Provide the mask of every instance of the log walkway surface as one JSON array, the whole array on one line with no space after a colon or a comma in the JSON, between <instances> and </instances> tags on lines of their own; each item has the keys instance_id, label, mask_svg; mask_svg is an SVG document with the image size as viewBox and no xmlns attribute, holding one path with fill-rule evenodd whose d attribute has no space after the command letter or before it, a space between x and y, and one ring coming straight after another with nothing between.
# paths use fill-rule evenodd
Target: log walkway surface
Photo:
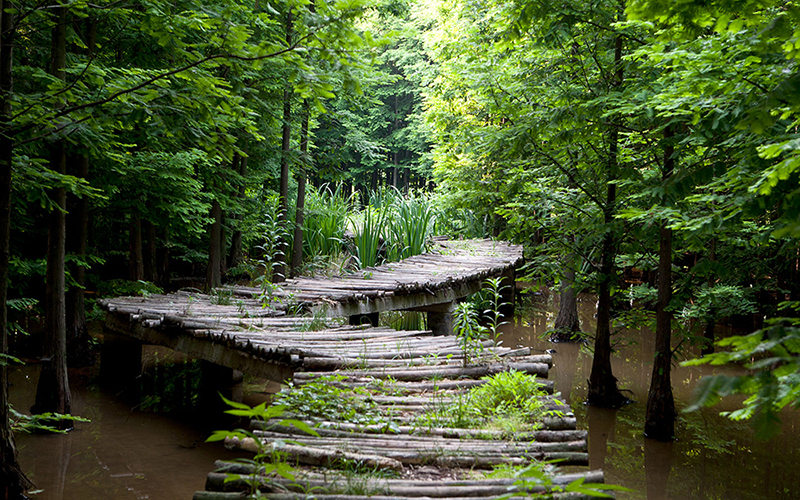
<instances>
[{"instance_id":1,"label":"log walkway surface","mask_svg":"<svg viewBox=\"0 0 800 500\"><path fill-rule=\"evenodd\" d=\"M288 281L270 297L265 308L260 290L236 287L209 295L191 292L105 300L107 331L146 343L166 346L211 363L284 383L277 399L289 403L280 418L251 421L252 437L229 440L227 444L251 452L278 452L297 468L294 480L286 479L245 463L218 462L206 480L206 490L195 493L195 500L244 498L256 486L266 498L356 499L361 498L498 498L504 495L541 496L572 482L602 483L602 471L553 472L553 484L515 485L514 478L486 477L494 466L524 466L532 461L555 460L560 466L587 466L587 431L576 430L576 420L569 407L552 395L552 383L542 379L541 414L524 431L512 432L497 428L457 428L452 417L473 388L486 384L486 376L513 370L546 378L553 359L547 354L532 354L529 348L511 349L488 339L473 348L466 364L460 340L452 335L436 335L431 330L403 331L366 324L341 324L337 316L376 323L377 313L393 310L419 310L428 312L428 324L448 327L453 303L480 289L481 283L488 277L513 278L513 269L522 262L521 247L478 239L474 241L438 241L436 251L338 278L300 278ZM324 414L302 402L315 394L326 394L337 401L323 401ZM314 428L284 423L289 417ZM303 316L288 314L305 311Z\"/></svg>"}]
</instances>

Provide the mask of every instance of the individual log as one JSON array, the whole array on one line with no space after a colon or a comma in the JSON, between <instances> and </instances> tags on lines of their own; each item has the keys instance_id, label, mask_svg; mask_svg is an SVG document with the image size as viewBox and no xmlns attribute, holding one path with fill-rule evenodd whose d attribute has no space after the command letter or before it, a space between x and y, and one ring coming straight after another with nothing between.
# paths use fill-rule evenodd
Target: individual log
<instances>
[{"instance_id":1,"label":"individual log","mask_svg":"<svg viewBox=\"0 0 800 500\"><path fill-rule=\"evenodd\" d=\"M549 369L548 365L543 363L510 363L506 364L496 364L462 367L453 367L449 366L439 367L421 367L414 369L400 369L388 368L380 370L354 370L340 373L349 378L370 376L376 378L386 378L390 377L400 381L420 381L435 378L460 378L464 377L475 378L491 375L505 371L514 370L543 377L547 376ZM311 379L319 377L320 373L310 372L297 372L294 376L295 380Z\"/></svg>"},{"instance_id":2,"label":"individual log","mask_svg":"<svg viewBox=\"0 0 800 500\"><path fill-rule=\"evenodd\" d=\"M408 426L402 425L392 427L390 431L385 424L365 425L343 422L320 421L305 421L319 434L323 436L366 436L374 434L380 434L398 439L407 439L407 435L416 436L439 436L451 438L479 438L502 439L508 436L506 432L498 430L466 429L452 428ZM537 430L539 431L514 433L513 439L520 441L557 442L586 440L589 432L585 430ZM299 432L297 428L290 426L285 426L272 421L266 422L259 420L253 420L250 425L255 429L260 429L289 434L295 434ZM397 434L388 434L393 431Z\"/></svg>"},{"instance_id":3,"label":"individual log","mask_svg":"<svg viewBox=\"0 0 800 500\"><path fill-rule=\"evenodd\" d=\"M244 492L230 492L208 491L196 491L193 496L193 500L244 500L248 498Z\"/></svg>"},{"instance_id":4,"label":"individual log","mask_svg":"<svg viewBox=\"0 0 800 500\"><path fill-rule=\"evenodd\" d=\"M287 444L268 443L272 449L287 456L291 460L310 465L330 466L338 462L345 461L356 462L368 467L379 469L402 470L402 462L383 456L348 452L340 450L334 450ZM259 448L254 439L250 438L226 438L225 443L226 447L236 448L255 453L259 453Z\"/></svg>"},{"instance_id":5,"label":"individual log","mask_svg":"<svg viewBox=\"0 0 800 500\"><path fill-rule=\"evenodd\" d=\"M368 478L359 484L371 493L370 498L380 498L382 494L389 498L416 497L441 498L502 496L514 491L514 478L498 481L440 481L435 484L425 481ZM321 495L335 495L344 493L349 488L349 482L343 477L339 480L335 477L324 479L299 479L295 481L288 481L282 478L269 478L287 490L305 494L309 491L314 491L314 497L319 499ZM230 480L226 474L210 473L207 479L207 486L221 490L231 491L248 489L250 480L258 480L267 488L267 480L262 476L246 476ZM602 473L590 472L582 474L567 474L553 477L554 485L563 485L584 477L585 482L602 483ZM524 489L524 493L537 494L547 493L548 487L533 485ZM284 498L285 493L269 495L269 498ZM357 495L348 498L359 498Z\"/></svg>"}]
</instances>

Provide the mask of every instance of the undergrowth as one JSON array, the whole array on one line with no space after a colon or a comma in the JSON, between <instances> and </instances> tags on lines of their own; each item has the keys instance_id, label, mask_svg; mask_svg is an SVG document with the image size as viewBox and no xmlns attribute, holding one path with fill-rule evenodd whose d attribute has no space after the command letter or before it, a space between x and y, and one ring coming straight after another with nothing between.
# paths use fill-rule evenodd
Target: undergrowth
<instances>
[{"instance_id":1,"label":"undergrowth","mask_svg":"<svg viewBox=\"0 0 800 500\"><path fill-rule=\"evenodd\" d=\"M544 398L547 394L542 385L537 381L536 376L513 370L482 378L485 383L457 396L453 401L436 402L423 414L417 419L417 425L424 427L436 427L469 428L485 430L499 430L510 436L516 432L534 430L539 427L539 421L549 413Z\"/></svg>"}]
</instances>

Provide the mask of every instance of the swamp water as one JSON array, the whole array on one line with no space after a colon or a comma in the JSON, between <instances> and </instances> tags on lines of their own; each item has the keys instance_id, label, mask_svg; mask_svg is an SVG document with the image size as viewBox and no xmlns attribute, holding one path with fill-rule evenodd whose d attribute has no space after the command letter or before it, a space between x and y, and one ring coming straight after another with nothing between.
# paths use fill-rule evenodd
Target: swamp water
<instances>
[{"instance_id":1,"label":"swamp water","mask_svg":"<svg viewBox=\"0 0 800 500\"><path fill-rule=\"evenodd\" d=\"M643 438L647 394L652 367L651 361L654 350L654 333L647 329L625 330L611 338L617 350L612 358L612 367L620 388L631 391L625 394L636 402L616 411L584 406L592 358L591 351L577 344L565 343L555 344L541 338L555 318L545 296L533 301L540 306L521 314L515 323L504 326L503 342L506 347L529 346L538 352L553 348L554 363L549 377L575 412L579 428L589 429L590 469L604 469L606 482L624 486L635 491L617 494L618 499L798 499L800 493L800 411L787 411L782 414L782 429L778 436L768 441L758 440L747 423L731 421L719 415L720 411L736 409L735 402L731 401L698 412L680 413L676 428L677 440L669 444ZM673 365L672 385L678 411L684 408L692 401L694 387L701 376L720 372L708 366L684 367ZM581 297L579 311L583 331L594 331L595 298ZM690 348L680 359L697 357L700 349Z\"/></svg>"},{"instance_id":2,"label":"swamp water","mask_svg":"<svg viewBox=\"0 0 800 500\"><path fill-rule=\"evenodd\" d=\"M607 482L629 487L633 492L618 494L619 499L800 499L800 414L786 411L780 436L770 441L757 441L747 424L730 422L717 414L721 410L734 408L722 406L680 416L675 443L661 443L644 439L642 432L653 348L653 334L646 330L627 330L614 338L618 349L611 362L620 385L637 402L615 411L583 406L591 364L591 353L577 344L554 344L540 338L553 318L552 308L541 296L532 308L520 309L520 319L504 327L503 340L505 346L531 346L538 352L554 348L554 365L549 375L577 415L579 427L589 429L590 467L604 469ZM34 500L189 499L194 491L203 489L206 474L212 469L214 460L236 456L217 444L203 443L212 428L196 415L182 418L156 415L134 409L115 394L93 387L89 376L71 372L73 413L92 419L92 423L77 423L75 430L65 435L17 435L21 465L42 492L32 496ZM11 402L16 408L27 409L33 403L38 367L28 367L11 371ZM680 409L691 400L694 385L701 376L713 372L709 367L674 367L672 378L676 402ZM594 300L585 297L579 304L583 330L594 330Z\"/></svg>"}]
</instances>

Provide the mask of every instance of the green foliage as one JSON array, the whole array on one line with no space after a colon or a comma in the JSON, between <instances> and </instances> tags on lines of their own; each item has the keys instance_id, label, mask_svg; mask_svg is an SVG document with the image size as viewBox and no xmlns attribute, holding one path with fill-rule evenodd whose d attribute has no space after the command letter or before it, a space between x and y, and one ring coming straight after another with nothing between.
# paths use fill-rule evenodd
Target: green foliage
<instances>
[{"instance_id":1,"label":"green foliage","mask_svg":"<svg viewBox=\"0 0 800 500\"><path fill-rule=\"evenodd\" d=\"M549 492L556 494L561 493L598 498L614 498L613 491L630 492L630 489L616 485L600 483L586 483L585 478L579 478L565 485L555 484L552 473L547 469L546 465L537 462L533 462L528 466L519 470L514 473L514 477L520 478L514 484L515 490L524 492L531 489L544 487Z\"/></svg>"},{"instance_id":2,"label":"green foliage","mask_svg":"<svg viewBox=\"0 0 800 500\"><path fill-rule=\"evenodd\" d=\"M468 365L472 362L480 357L484 349L482 342L488 338L488 332L486 328L479 323L479 315L473 303L469 302L463 302L456 305L453 315L453 324L454 332L457 337L462 353L464 366Z\"/></svg>"},{"instance_id":3,"label":"green foliage","mask_svg":"<svg viewBox=\"0 0 800 500\"><path fill-rule=\"evenodd\" d=\"M277 443L273 446L267 446L259 437L249 430L240 429L230 431L224 430L214 431L205 441L210 442L217 442L231 440L242 442L246 440L254 444L256 448L256 452L252 458L240 458L236 461L249 465L260 474L246 475L227 473L227 480L243 480L251 485L249 494L260 498L259 488L263 486L260 475L267 478L279 476L290 481L294 481L296 470L286 460L280 450L281 442ZM275 419L279 425L291 426L303 432L315 436L319 436L317 432L302 421L291 419L281 419L286 407L269 405L262 403L253 407L221 397L231 408L226 413L243 418L247 421L257 420L263 423ZM271 489L282 489L282 484L268 482L267 487Z\"/></svg>"},{"instance_id":4,"label":"green foliage","mask_svg":"<svg viewBox=\"0 0 800 500\"><path fill-rule=\"evenodd\" d=\"M417 425L423 427L428 426L500 430L512 438L516 432L536 429L541 419L548 411L544 402L547 395L534 376L513 370L482 378L485 383L455 397L455 401L436 402L417 419Z\"/></svg>"},{"instance_id":5,"label":"green foliage","mask_svg":"<svg viewBox=\"0 0 800 500\"><path fill-rule=\"evenodd\" d=\"M484 377L485 383L470 390L470 396L475 407L475 411L480 417L518 415L527 423L533 423L542 416L545 410L541 400L548 395L535 377L515 370L499 373L490 377Z\"/></svg>"},{"instance_id":6,"label":"green foliage","mask_svg":"<svg viewBox=\"0 0 800 500\"><path fill-rule=\"evenodd\" d=\"M739 286L716 284L712 286L703 286L697 291L695 300L681 311L681 316L685 318L696 318L708 321L738 315L755 313L757 309L751 297L750 291Z\"/></svg>"},{"instance_id":7,"label":"green foliage","mask_svg":"<svg viewBox=\"0 0 800 500\"><path fill-rule=\"evenodd\" d=\"M308 259L318 255L333 256L340 252L349 210L352 202L351 198L345 196L340 184L334 191L327 185L319 189L309 188L306 197L304 227L304 255Z\"/></svg>"},{"instance_id":8,"label":"green foliage","mask_svg":"<svg viewBox=\"0 0 800 500\"><path fill-rule=\"evenodd\" d=\"M354 234L355 256L360 268L373 267L380 263L380 257L379 252L382 245L384 230L388 212L385 207L375 208L371 206L367 206L361 213L358 222L351 218L351 222L354 227Z\"/></svg>"},{"instance_id":9,"label":"green foliage","mask_svg":"<svg viewBox=\"0 0 800 500\"><path fill-rule=\"evenodd\" d=\"M773 318L765 328L747 335L727 337L717 341L716 346L730 350L715 353L682 363L688 366L705 364L720 365L731 363L742 364L749 372L740 376L723 374L703 377L698 385L695 402L686 410L691 411L718 403L724 397L737 394L746 396L741 409L722 414L734 420L751 420L758 434L763 437L772 437L779 431L779 412L787 406L800 407L800 322L795 318ZM797 308L798 303L784 303L784 309Z\"/></svg>"},{"instance_id":10,"label":"green foliage","mask_svg":"<svg viewBox=\"0 0 800 500\"><path fill-rule=\"evenodd\" d=\"M388 217L388 229L384 236L388 242L388 260L393 261L402 259L421 254L426 251L435 224L436 214L430 198L421 195L416 197L409 196L403 197L399 195L391 205L391 211Z\"/></svg>"},{"instance_id":11,"label":"green foliage","mask_svg":"<svg viewBox=\"0 0 800 500\"><path fill-rule=\"evenodd\" d=\"M73 427L72 423L77 422L90 422L90 420L79 416L54 413L50 413L27 415L16 411L13 407L9 407L11 427L13 431L28 433L57 433L62 434L66 433L65 426Z\"/></svg>"},{"instance_id":12,"label":"green foliage","mask_svg":"<svg viewBox=\"0 0 800 500\"><path fill-rule=\"evenodd\" d=\"M97 288L98 295L102 297L133 296L147 296L153 294L163 294L164 290L152 283L142 280L134 281L117 279L105 281L98 283Z\"/></svg>"},{"instance_id":13,"label":"green foliage","mask_svg":"<svg viewBox=\"0 0 800 500\"><path fill-rule=\"evenodd\" d=\"M365 425L385 422L385 418L378 409L378 405L368 398L370 393L366 389L357 387L352 389L342 388L337 384L343 377L339 375L331 375L318 378L312 381L299 386L289 382L289 389L278 394L275 403L304 418L315 418L351 422Z\"/></svg>"},{"instance_id":14,"label":"green foliage","mask_svg":"<svg viewBox=\"0 0 800 500\"><path fill-rule=\"evenodd\" d=\"M484 321L489 337L497 343L499 342L500 331L499 328L508 323L503 320L501 309L509 305L508 303L503 300L503 294L509 289L509 285L504 285L502 277L486 279L483 284L483 288L476 295L477 308L482 311L481 318Z\"/></svg>"}]
</instances>

